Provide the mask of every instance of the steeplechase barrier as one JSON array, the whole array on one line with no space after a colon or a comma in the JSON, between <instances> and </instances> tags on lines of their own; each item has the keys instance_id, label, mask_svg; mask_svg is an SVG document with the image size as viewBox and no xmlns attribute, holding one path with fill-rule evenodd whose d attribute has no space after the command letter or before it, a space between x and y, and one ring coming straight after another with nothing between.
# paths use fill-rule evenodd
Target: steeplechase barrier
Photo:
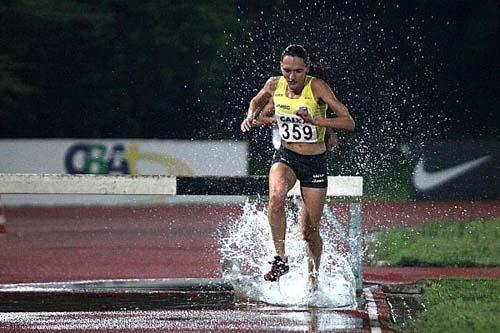
<instances>
[{"instance_id":1,"label":"steeplechase barrier","mask_svg":"<svg viewBox=\"0 0 500 333\"><path fill-rule=\"evenodd\" d=\"M190 177L158 175L105 175L83 174L74 175L66 174L0 174L0 194L63 194L74 195L78 194L101 195L224 195L239 196L268 195L268 176L243 176L231 177L209 176L194 176ZM349 246L351 264L356 281L356 290L362 290L363 273L362 268L364 243L363 243L362 212L361 203L355 199L349 199L349 226L346 232L336 223L335 228L346 241ZM328 176L327 197L341 197L358 198L363 195L363 178L359 176ZM294 188L289 191L288 196L300 196L300 185L298 181ZM333 214L326 204L324 212L327 216Z\"/></svg>"}]
</instances>

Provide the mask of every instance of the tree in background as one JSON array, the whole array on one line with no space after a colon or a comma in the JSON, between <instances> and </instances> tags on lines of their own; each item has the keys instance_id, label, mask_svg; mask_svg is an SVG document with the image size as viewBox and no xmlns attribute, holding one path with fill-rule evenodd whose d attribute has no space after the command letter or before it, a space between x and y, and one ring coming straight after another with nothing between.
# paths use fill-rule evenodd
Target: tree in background
<instances>
[{"instance_id":1,"label":"tree in background","mask_svg":"<svg viewBox=\"0 0 500 333\"><path fill-rule=\"evenodd\" d=\"M1 66L0 91L0 132L3 137L152 137L163 138L202 137L211 131L212 122L208 121L207 112L225 93L222 88L225 82L208 82L210 77L221 77L226 68L217 59L217 53L226 47L226 38L234 28L236 7L227 1L187 1L182 2L158 1L133 1L22 0L5 2L0 5L3 47L0 51Z\"/></svg>"}]
</instances>

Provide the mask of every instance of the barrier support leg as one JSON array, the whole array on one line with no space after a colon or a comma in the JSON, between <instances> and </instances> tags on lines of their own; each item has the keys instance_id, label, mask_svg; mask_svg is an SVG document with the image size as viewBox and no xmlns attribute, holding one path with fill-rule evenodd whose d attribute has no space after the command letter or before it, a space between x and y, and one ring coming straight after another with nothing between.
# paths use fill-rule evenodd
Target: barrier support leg
<instances>
[{"instance_id":1,"label":"barrier support leg","mask_svg":"<svg viewBox=\"0 0 500 333\"><path fill-rule=\"evenodd\" d=\"M5 234L6 232L6 225L5 227L6 221L5 210L3 206L1 200L1 196L0 199L0 234Z\"/></svg>"},{"instance_id":2,"label":"barrier support leg","mask_svg":"<svg viewBox=\"0 0 500 333\"><path fill-rule=\"evenodd\" d=\"M364 240L362 226L362 206L360 202L353 202L349 204L349 237L350 257L353 268L353 272L355 277L356 285L356 290L361 290L363 281L363 258Z\"/></svg>"}]
</instances>

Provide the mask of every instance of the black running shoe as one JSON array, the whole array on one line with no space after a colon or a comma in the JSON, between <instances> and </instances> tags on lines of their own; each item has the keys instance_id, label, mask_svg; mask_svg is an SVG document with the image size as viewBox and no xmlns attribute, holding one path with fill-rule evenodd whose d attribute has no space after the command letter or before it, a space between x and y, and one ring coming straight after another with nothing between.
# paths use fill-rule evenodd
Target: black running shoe
<instances>
[{"instance_id":1,"label":"black running shoe","mask_svg":"<svg viewBox=\"0 0 500 333\"><path fill-rule=\"evenodd\" d=\"M272 266L270 271L264 275L264 280L273 282L278 280L281 276L289 272L289 267L287 263L287 260L283 261L283 259L279 256L275 256L273 261L269 262Z\"/></svg>"}]
</instances>

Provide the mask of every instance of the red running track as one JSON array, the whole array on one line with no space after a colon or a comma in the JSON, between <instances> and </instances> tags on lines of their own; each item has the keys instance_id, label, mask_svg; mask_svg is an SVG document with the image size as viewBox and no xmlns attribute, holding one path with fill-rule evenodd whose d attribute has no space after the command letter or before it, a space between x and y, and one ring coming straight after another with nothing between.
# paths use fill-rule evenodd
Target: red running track
<instances>
[{"instance_id":1,"label":"red running track","mask_svg":"<svg viewBox=\"0 0 500 333\"><path fill-rule=\"evenodd\" d=\"M0 235L0 283L40 282L55 281L133 278L219 278L218 231L241 214L241 207L234 205L164 205L166 206L106 207L54 207L10 208L6 210L6 234ZM363 203L363 223L366 231L403 226L410 226L430 220L461 220L500 217L500 201L486 202L467 202L445 203L422 202L410 203ZM364 274L369 281L406 282L427 277L456 276L492 277L498 279L498 269L485 269L377 268L367 267ZM347 204L335 204L334 209L337 217L343 224L347 224L348 208Z\"/></svg>"},{"instance_id":2,"label":"red running track","mask_svg":"<svg viewBox=\"0 0 500 333\"><path fill-rule=\"evenodd\" d=\"M219 277L219 260L217 238L217 229L239 212L239 207L211 206L206 205L194 206L179 205L156 207L85 207L23 208L7 209L7 233L0 241L0 266L2 270L0 283L61 281L94 279L147 278L181 278L198 277L202 278Z\"/></svg>"},{"instance_id":3,"label":"red running track","mask_svg":"<svg viewBox=\"0 0 500 333\"><path fill-rule=\"evenodd\" d=\"M0 236L0 283L38 282L105 279L196 278L220 278L217 230L223 227L241 214L241 208L235 206L179 205L155 207L90 207L12 208L7 210L7 233ZM97 312L28 312L0 313L0 332L86 332L90 330L97 332L159 332L188 331L210 332L215 330L255 332L282 330L295 331L389 332L390 312L384 294L378 286L372 286L368 292L366 310L259 308L215 310L181 310ZM478 203L457 203L363 204L363 223L367 231L400 226L409 226L431 220L473 219L483 217L490 218L500 216L499 202L482 202ZM499 278L499 269L374 268L365 266L365 281L375 283L411 282L417 279L457 276ZM334 206L338 219L345 225L349 209L345 204Z\"/></svg>"}]
</instances>

